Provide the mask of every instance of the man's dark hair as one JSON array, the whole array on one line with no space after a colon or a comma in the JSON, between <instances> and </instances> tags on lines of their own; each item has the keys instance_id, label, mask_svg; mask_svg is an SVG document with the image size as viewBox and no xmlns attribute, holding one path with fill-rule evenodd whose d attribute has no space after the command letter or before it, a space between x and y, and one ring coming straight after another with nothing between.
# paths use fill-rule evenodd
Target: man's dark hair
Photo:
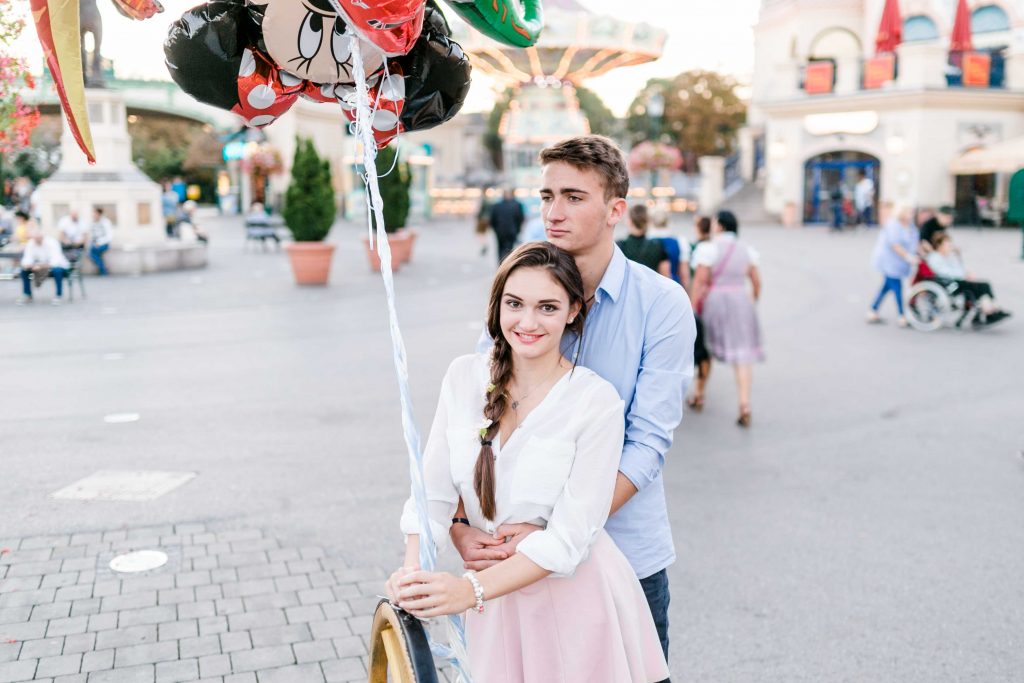
<instances>
[{"instance_id":1,"label":"man's dark hair","mask_svg":"<svg viewBox=\"0 0 1024 683\"><path fill-rule=\"evenodd\" d=\"M626 198L629 187L629 178L624 157L620 149L610 138L596 135L586 135L569 138L542 150L540 154L540 161L543 166L557 161L566 163L578 169L596 171L604 180L604 197L606 201L616 198Z\"/></svg>"},{"instance_id":2,"label":"man's dark hair","mask_svg":"<svg viewBox=\"0 0 1024 683\"><path fill-rule=\"evenodd\" d=\"M98 206L94 206L93 209L96 213L103 217L104 214L104 210L103 208Z\"/></svg>"},{"instance_id":3,"label":"man's dark hair","mask_svg":"<svg viewBox=\"0 0 1024 683\"><path fill-rule=\"evenodd\" d=\"M726 232L738 234L738 221L735 215L731 211L725 210L717 212L716 220Z\"/></svg>"},{"instance_id":4,"label":"man's dark hair","mask_svg":"<svg viewBox=\"0 0 1024 683\"><path fill-rule=\"evenodd\" d=\"M23 210L18 210L15 212L15 216L24 220L28 220L30 217L28 213Z\"/></svg>"}]
</instances>

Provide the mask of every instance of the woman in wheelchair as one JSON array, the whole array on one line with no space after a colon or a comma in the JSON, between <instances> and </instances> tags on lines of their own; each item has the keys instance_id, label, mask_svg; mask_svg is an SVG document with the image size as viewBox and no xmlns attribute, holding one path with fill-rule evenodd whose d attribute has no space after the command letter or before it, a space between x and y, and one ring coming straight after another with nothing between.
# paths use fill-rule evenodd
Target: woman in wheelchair
<instances>
[{"instance_id":1,"label":"woman in wheelchair","mask_svg":"<svg viewBox=\"0 0 1024 683\"><path fill-rule=\"evenodd\" d=\"M932 251L926 255L925 261L933 275L933 279L947 281L955 287L949 292L953 296L963 294L969 304L977 305L980 314L974 319L975 324L988 325L999 321L1011 315L997 306L991 286L988 282L976 279L966 270L959 252L954 246L948 233L941 231L935 234L932 241Z\"/></svg>"}]
</instances>

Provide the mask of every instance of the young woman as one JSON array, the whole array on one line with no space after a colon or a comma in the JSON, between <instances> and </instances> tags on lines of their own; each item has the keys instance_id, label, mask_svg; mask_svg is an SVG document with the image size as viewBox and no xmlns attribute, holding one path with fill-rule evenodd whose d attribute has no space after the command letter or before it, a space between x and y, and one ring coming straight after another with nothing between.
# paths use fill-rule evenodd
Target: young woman
<instances>
[{"instance_id":1,"label":"young woman","mask_svg":"<svg viewBox=\"0 0 1024 683\"><path fill-rule=\"evenodd\" d=\"M762 288L758 265L759 257L755 250L738 240L738 221L731 211L719 211L712 225L713 239L698 246L694 254L696 269L691 295L694 308L699 310L709 351L716 360L734 365L739 401L738 426L749 427L752 418L751 405L752 364L764 360L759 320L756 307ZM748 291L747 280L751 283Z\"/></svg>"},{"instance_id":2,"label":"young woman","mask_svg":"<svg viewBox=\"0 0 1024 683\"><path fill-rule=\"evenodd\" d=\"M495 277L488 306L487 329L495 344L491 353L462 356L452 363L442 384L439 403L425 451L425 482L434 539L446 538L450 523L465 523L492 533L502 525L527 522L546 527L521 539L513 556L483 571L460 576L418 570L419 522L412 498L406 504L400 527L407 536L405 564L390 577L386 587L389 599L420 619L465 612L471 676L482 683L517 683L556 680L566 683L650 683L669 678L666 663L645 596L632 568L603 529L610 507L624 436L623 402L611 385L586 368L573 366L560 352L564 332L582 335L585 307L582 279L570 254L546 242L522 245L505 259ZM461 496L468 518L451 520Z\"/></svg>"}]
</instances>

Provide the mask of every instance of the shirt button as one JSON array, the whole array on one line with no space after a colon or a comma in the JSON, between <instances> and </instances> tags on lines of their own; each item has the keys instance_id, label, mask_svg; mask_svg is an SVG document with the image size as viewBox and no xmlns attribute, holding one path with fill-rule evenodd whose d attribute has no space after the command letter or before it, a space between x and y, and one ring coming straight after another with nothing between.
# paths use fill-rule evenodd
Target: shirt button
<instances>
[{"instance_id":1,"label":"shirt button","mask_svg":"<svg viewBox=\"0 0 1024 683\"><path fill-rule=\"evenodd\" d=\"M489 533L493 533L495 528L494 528L493 524L487 524L486 527L486 531Z\"/></svg>"}]
</instances>

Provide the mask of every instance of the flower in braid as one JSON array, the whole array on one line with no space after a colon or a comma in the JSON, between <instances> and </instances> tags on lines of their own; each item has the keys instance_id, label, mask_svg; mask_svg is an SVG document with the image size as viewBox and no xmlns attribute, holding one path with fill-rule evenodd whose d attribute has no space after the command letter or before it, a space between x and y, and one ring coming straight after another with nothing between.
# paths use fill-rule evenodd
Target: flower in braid
<instances>
[{"instance_id":1,"label":"flower in braid","mask_svg":"<svg viewBox=\"0 0 1024 683\"><path fill-rule=\"evenodd\" d=\"M565 328L581 339L586 309L582 278L571 254L547 242L532 242L520 246L503 261L493 282L488 305L487 331L493 342L491 361L490 382L486 390L486 401L483 412L487 426L480 430L481 449L474 470L474 490L480 502L481 512L486 519L493 521L496 515L494 453L491 445L499 430L501 420L509 404L508 386L513 377L513 359L512 348L502 331L500 322L501 304L507 279L516 270L524 267L541 268L550 274L567 292L570 306L578 305L579 311Z\"/></svg>"}]
</instances>

